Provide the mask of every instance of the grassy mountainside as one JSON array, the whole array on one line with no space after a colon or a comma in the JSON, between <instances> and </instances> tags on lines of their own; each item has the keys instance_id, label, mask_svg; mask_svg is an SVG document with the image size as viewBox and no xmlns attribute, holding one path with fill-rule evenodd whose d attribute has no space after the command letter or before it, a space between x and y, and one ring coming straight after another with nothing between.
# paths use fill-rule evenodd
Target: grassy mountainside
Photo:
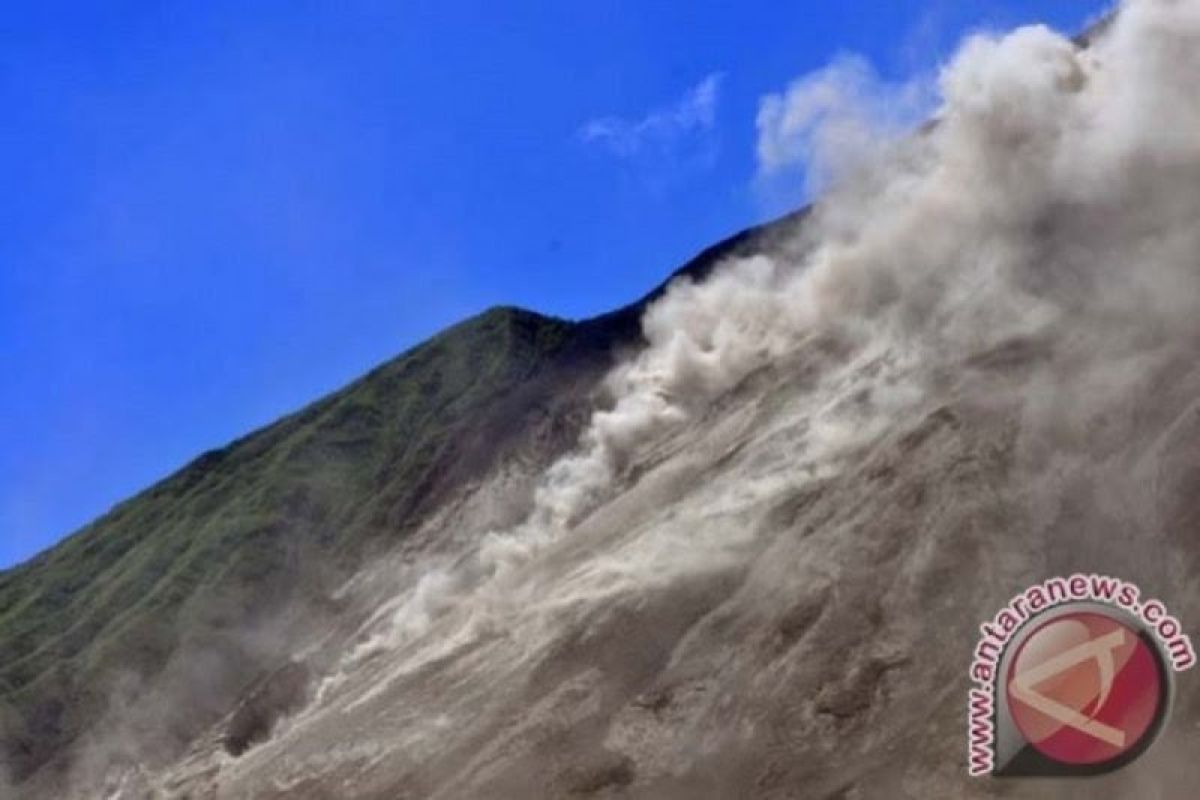
<instances>
[{"instance_id":1,"label":"grassy mountainside","mask_svg":"<svg viewBox=\"0 0 1200 800\"><path fill-rule=\"evenodd\" d=\"M0 756L18 781L49 764L63 766L69 745L100 718L110 700L114 676L154 677L182 653L222 652L219 670L206 672L206 703L163 722L163 735L183 742L230 707L255 679L287 657L286 641L248 648L228 632L275 619L283 609L304 608L309 615L330 612L328 592L366 556L401 542L452 491L506 458L523 457L547 461L573 442L614 351L637 343L641 313L664 289L665 283L636 303L587 321L567 322L512 308L497 308L465 321L371 372L351 385L221 449L212 450L27 563L0 574ZM778 239L801 218L797 214L715 244L671 275L703 276L722 258L751 251L767 239Z\"/></svg>"},{"instance_id":2,"label":"grassy mountainside","mask_svg":"<svg viewBox=\"0 0 1200 800\"><path fill-rule=\"evenodd\" d=\"M221 449L209 451L172 476L111 511L53 549L0 576L0 693L3 702L3 739L12 768L20 776L41 765L102 710L106 676L116 670L149 676L187 639L196 640L249 617L265 615L304 595L319 598L322 588L365 553L400 538L446 488L466 479L521 444L508 434L555 413L553 390L571 378L560 363L565 356L585 375L600 365L573 342L571 324L514 309L496 309L456 326L327 398Z\"/></svg>"}]
</instances>

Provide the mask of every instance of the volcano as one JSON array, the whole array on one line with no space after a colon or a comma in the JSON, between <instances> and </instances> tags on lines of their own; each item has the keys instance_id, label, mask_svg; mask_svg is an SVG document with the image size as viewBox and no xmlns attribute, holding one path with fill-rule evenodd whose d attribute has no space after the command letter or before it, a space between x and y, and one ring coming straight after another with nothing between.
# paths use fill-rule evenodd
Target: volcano
<instances>
[{"instance_id":1,"label":"volcano","mask_svg":"<svg viewBox=\"0 0 1200 800\"><path fill-rule=\"evenodd\" d=\"M941 109L918 135L888 140L809 208L704 250L643 299L599 318L571 322L504 307L465 321L296 414L200 458L29 563L0 575L0 738L14 796L136 798L685 798L1192 797L1200 776L1200 692L1188 673L1178 676L1171 715L1158 741L1132 765L1087 781L998 780L968 776L966 706L979 625L1024 589L1057 574L1117 574L1161 598L1184 623L1200 618L1200 367L1200 95L1200 5L1139 0L1076 40L1036 27L968 40L940 78Z\"/></svg>"}]
</instances>

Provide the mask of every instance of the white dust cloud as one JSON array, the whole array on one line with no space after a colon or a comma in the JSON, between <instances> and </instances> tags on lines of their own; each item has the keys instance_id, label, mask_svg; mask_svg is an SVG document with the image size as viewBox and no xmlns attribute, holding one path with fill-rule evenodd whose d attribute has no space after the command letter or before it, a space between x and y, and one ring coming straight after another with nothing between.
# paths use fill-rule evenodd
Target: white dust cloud
<instances>
[{"instance_id":1,"label":"white dust cloud","mask_svg":"<svg viewBox=\"0 0 1200 800\"><path fill-rule=\"evenodd\" d=\"M896 135L922 93L911 85L886 86L859 60L847 59L764 100L758 122L763 166L776 169L802 159L810 172L837 180L806 223L805 245L726 263L701 284L681 279L644 316L645 349L609 376L613 405L595 413L576 451L553 466L539 485L529 519L512 529L486 534L477 550L423 578L405 594L368 650L397 647L422 635L451 609L467 606L472 626L486 625L510 581L618 489L636 455L756 371L786 362L785 356L816 340L835 342L845 364L883 358L908 377L874 406L875 418L826 426L815 450L830 458L885 429L888 417L973 356L1016 342L1035 343L1047 359L1014 393L1031 427L1081 432L1130 396L1154 366L1190 347L1200 320L1200 110L1200 3L1139 0L1127 4L1109 33L1085 51L1045 26L968 39L938 79L935 123L905 138Z\"/></svg>"}]
</instances>

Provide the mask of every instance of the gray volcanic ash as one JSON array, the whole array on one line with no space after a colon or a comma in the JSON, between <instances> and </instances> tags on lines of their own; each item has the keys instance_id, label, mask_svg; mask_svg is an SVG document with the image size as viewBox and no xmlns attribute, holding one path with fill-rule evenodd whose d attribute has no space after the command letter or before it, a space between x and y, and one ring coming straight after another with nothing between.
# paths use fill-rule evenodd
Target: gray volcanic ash
<instances>
[{"instance_id":1,"label":"gray volcanic ash","mask_svg":"<svg viewBox=\"0 0 1200 800\"><path fill-rule=\"evenodd\" d=\"M1130 0L1109 27L1086 46L1041 27L969 39L940 77L937 121L918 136L899 138L887 127L868 157L830 165L832 187L796 231L727 260L703 279L680 278L644 313L644 345L606 379L611 401L593 414L578 446L543 473L526 463L504 463L441 506L404 550L347 586L347 603L368 609L360 624L312 640L302 655L316 672L306 706L276 723L269 738L234 757L214 740L199 742L179 765L125 781L123 791L206 797L528 798L533 797L1191 797L1200 778L1200 694L1183 681L1171 727L1146 757L1119 773L1080 784L1008 784L967 779L963 711L976 626L1018 590L1051 574L1098 571L1136 580L1167 599L1185 621L1199 619L1200 367L1200 2ZM803 113L803 91L777 97L772 135L820 140L828 116Z\"/></svg>"}]
</instances>

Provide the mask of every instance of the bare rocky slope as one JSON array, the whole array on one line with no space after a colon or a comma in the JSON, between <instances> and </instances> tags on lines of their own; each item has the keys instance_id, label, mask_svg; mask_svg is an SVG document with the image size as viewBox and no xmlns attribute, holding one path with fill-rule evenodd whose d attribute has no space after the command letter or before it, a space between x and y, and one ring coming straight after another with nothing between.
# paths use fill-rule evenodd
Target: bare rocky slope
<instances>
[{"instance_id":1,"label":"bare rocky slope","mask_svg":"<svg viewBox=\"0 0 1200 800\"><path fill-rule=\"evenodd\" d=\"M460 384L389 412L360 446L377 447L383 429L409 431L386 447L410 453L412 412L456 408L432 459L415 472L390 472L402 457L370 459L377 480L396 481L382 506L370 490L354 495L379 523L359 544L327 515L315 551L341 560L259 624L225 623L239 650L257 655L234 688L205 678L229 661L186 649L193 671L147 670L138 703L110 703L70 741L25 770L17 796L139 798L692 798L1193 797L1200 782L1200 692L1190 672L1180 676L1169 726L1147 755L1119 772L1085 781L1006 781L966 777L967 670L981 623L1024 587L1054 575L1098 571L1138 582L1187 623L1200 618L1200 365L1200 143L1199 139L1200 3L1130 0L1115 21L1074 42L1040 27L969 41L942 77L938 119L920 137L888 140L812 210L711 249L644 301L599 319L568 325L509 310L484 315L351 387L393 399L401 375L435 353L460 352ZM525 369L503 369L505 390L470 392L494 340L508 353L544 353ZM178 707L196 719L171 747L155 746ZM53 553L0 584L39 587ZM298 423L286 421L229 449L246 454ZM104 537L87 532L63 546L97 550ZM297 418L310 423L340 407L328 400ZM341 450L331 444L300 465L315 468ZM280 466L304 448L277 450ZM231 491L259 474L247 468ZM466 330L475 346L454 347Z\"/></svg>"},{"instance_id":2,"label":"bare rocky slope","mask_svg":"<svg viewBox=\"0 0 1200 800\"><path fill-rule=\"evenodd\" d=\"M1136 414L1137 446L1113 448L1100 438L1080 445L1085 456L1039 485L1014 480L1034 458L1014 407L985 401L1039 368L1037 350L1012 347L976 353L933 398L915 403L867 443L831 457L813 454L814 404L866 426L879 402L877 380L896 367L885 359L863 359L827 385L818 376L842 355L828 342L815 342L784 362L748 376L720 401L630 460L619 490L562 539L488 586L427 609L433 620L400 633L413 613L408 591L389 598L382 585L414 587L408 564L442 563L443 547L471 549L455 532L500 526L493 499L512 495L521 478L504 469L469 489L420 533L427 546L371 573L381 613L352 632L327 637L313 652L334 652L304 709L280 720L263 742L235 756L222 744L236 718L229 719L168 772L125 780L129 798L148 790L180 797L549 798L1188 797L1200 774L1191 754L1200 743L1195 684L1183 683L1170 729L1145 758L1120 773L1081 783L1003 783L966 778L964 724L966 673L979 622L1018 589L1050 575L1094 568L1164 589L1185 619L1200 612L1194 588L1197 452L1194 444L1200 371L1168 364L1145 390L1162 398ZM1113 496L1114 475L1129 491Z\"/></svg>"},{"instance_id":3,"label":"bare rocky slope","mask_svg":"<svg viewBox=\"0 0 1200 800\"><path fill-rule=\"evenodd\" d=\"M668 281L635 303L592 319L573 323L514 308L495 308L453 327L326 398L260 431L204 454L166 480L118 506L56 547L0 575L0 787L31 796L59 797L68 787L93 781L100 764L162 759L177 753L291 662L296 640L312 630L337 630L360 611L337 597L338 588L364 564L403 545L433 515L498 468L534 475L575 443L591 409L603 396L599 383L621 354L640 346L640 315L664 291ZM721 260L790 236L803 214L743 232L702 252L669 277L703 277Z\"/></svg>"}]
</instances>

